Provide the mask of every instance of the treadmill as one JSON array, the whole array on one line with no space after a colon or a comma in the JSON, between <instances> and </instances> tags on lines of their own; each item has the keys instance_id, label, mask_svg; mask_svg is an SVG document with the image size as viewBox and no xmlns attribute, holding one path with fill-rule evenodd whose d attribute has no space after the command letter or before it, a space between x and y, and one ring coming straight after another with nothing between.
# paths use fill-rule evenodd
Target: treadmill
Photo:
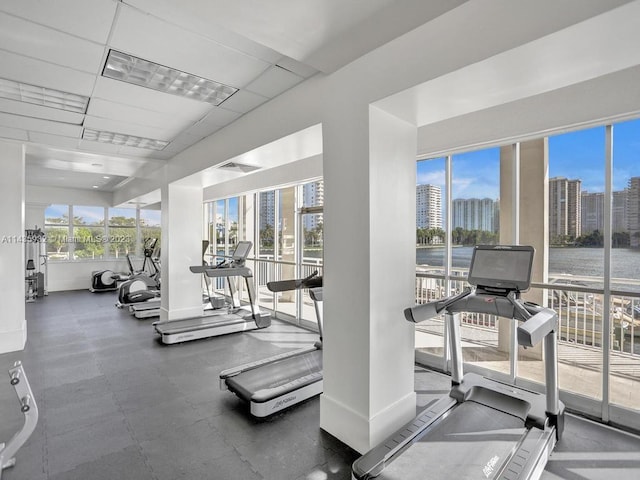
<instances>
[{"instance_id":1,"label":"treadmill","mask_svg":"<svg viewBox=\"0 0 640 480\"><path fill-rule=\"evenodd\" d=\"M315 273L303 279L268 282L267 286L271 291L276 292L307 288L314 303L320 338L314 345L270 357L263 360L249 363L223 371L220 375L220 387L223 391L228 389L250 405L250 413L256 417L265 417L292 406L323 392L322 361L322 278Z\"/></svg>"},{"instance_id":2,"label":"treadmill","mask_svg":"<svg viewBox=\"0 0 640 480\"><path fill-rule=\"evenodd\" d=\"M550 454L562 434L564 425L564 406L559 400L557 377L557 315L555 311L521 300L520 292L529 289L534 248L526 246L475 246L467 281L472 287L455 296L405 309L406 320L417 323L444 313L452 359L452 387L449 395L428 406L413 419L380 444L355 461L352 467L352 479L361 480L376 478L385 480L434 478L459 479L539 479ZM523 322L517 327L517 343L527 348L544 341L544 354L546 395L508 383L495 380L473 373L462 374L463 361L460 334L459 312L474 312L494 315Z\"/></svg>"},{"instance_id":3,"label":"treadmill","mask_svg":"<svg viewBox=\"0 0 640 480\"><path fill-rule=\"evenodd\" d=\"M226 278L229 287L231 302L226 312L218 315L206 315L190 318L153 322L155 329L164 344L173 344L210 337L268 327L271 323L270 313L261 312L255 302L256 298L252 280L253 276L252 272L245 264L246 259L252 247L252 241L242 241L237 244L230 261L225 261L214 266L197 265L189 267L193 273L204 274L210 278ZM244 278L250 303L244 307L241 303L233 277L239 277Z\"/></svg>"}]
</instances>

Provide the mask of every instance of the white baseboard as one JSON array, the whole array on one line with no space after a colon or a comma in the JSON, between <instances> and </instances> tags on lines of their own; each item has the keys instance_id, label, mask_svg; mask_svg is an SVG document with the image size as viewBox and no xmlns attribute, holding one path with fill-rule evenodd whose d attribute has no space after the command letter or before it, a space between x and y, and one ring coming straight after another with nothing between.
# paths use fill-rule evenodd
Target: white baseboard
<instances>
[{"instance_id":1,"label":"white baseboard","mask_svg":"<svg viewBox=\"0 0 640 480\"><path fill-rule=\"evenodd\" d=\"M175 320L198 317L203 316L203 307L201 306L183 308L181 309L173 309L169 311L164 308L160 308L160 319L164 321L167 320Z\"/></svg>"},{"instance_id":2,"label":"white baseboard","mask_svg":"<svg viewBox=\"0 0 640 480\"><path fill-rule=\"evenodd\" d=\"M320 402L320 427L358 452L363 454L380 443L406 423L415 417L416 409L416 392L410 392L383 410L375 414L372 418L368 418L325 394L321 395Z\"/></svg>"},{"instance_id":3,"label":"white baseboard","mask_svg":"<svg viewBox=\"0 0 640 480\"><path fill-rule=\"evenodd\" d=\"M24 350L27 338L26 321L23 321L21 329L9 331L0 331L0 354Z\"/></svg>"}]
</instances>

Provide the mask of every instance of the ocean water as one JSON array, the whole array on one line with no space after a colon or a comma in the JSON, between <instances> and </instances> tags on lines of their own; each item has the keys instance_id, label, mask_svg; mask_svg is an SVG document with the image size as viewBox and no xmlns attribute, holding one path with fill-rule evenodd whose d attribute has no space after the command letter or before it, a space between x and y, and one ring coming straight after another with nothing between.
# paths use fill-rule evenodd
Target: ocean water
<instances>
[{"instance_id":1,"label":"ocean water","mask_svg":"<svg viewBox=\"0 0 640 480\"><path fill-rule=\"evenodd\" d=\"M578 276L603 277L604 268L604 250L600 248L549 248L549 274L566 274ZM624 279L640 280L640 249L612 249L611 268L613 278ZM421 265L442 266L444 262L444 247L416 248L416 264ZM453 247L452 252L452 263L455 268L468 268L472 255L473 247Z\"/></svg>"}]
</instances>

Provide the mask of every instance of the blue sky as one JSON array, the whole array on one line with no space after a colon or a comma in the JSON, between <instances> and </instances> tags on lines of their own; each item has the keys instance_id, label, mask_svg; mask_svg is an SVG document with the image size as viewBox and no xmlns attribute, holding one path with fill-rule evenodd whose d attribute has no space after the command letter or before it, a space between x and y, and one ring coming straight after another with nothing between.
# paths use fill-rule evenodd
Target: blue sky
<instances>
[{"instance_id":1,"label":"blue sky","mask_svg":"<svg viewBox=\"0 0 640 480\"><path fill-rule=\"evenodd\" d=\"M604 191L604 169L605 127L597 127L574 132L556 135L549 138L549 178L560 176L572 179L582 179L582 191L597 192ZM453 156L453 198L499 198L499 148L493 148ZM640 176L640 119L615 124L613 132L614 169L613 182L614 190L621 190L625 188L630 177ZM444 158L418 162L417 173L417 183L437 185L441 187L444 195Z\"/></svg>"}]
</instances>

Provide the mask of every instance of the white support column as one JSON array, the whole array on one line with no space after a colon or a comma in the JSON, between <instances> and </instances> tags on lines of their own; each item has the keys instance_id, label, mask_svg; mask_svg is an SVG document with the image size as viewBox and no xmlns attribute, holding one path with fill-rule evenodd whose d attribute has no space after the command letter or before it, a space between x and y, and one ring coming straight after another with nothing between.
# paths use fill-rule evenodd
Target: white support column
<instances>
[{"instance_id":1,"label":"white support column","mask_svg":"<svg viewBox=\"0 0 640 480\"><path fill-rule=\"evenodd\" d=\"M359 452L365 452L377 444L415 415L414 368L414 327L404 320L403 309L415 303L415 235L416 127L373 107L357 107L340 104L323 125L325 201L324 210L324 360L324 392L321 398L321 427Z\"/></svg>"},{"instance_id":2,"label":"white support column","mask_svg":"<svg viewBox=\"0 0 640 480\"><path fill-rule=\"evenodd\" d=\"M504 244L516 244L531 245L536 249L532 271L532 282L546 282L548 269L548 195L548 140L543 138L519 143L521 144L501 147L500 178L501 185L500 198L500 242ZM499 348L503 351L514 351L515 340L510 329L504 328L507 323L501 320L499 324ZM541 290L533 289L523 295L525 299L546 306L546 293ZM540 359L542 354L542 344L526 350L518 348L520 357ZM517 375L517 370L512 362L512 373ZM518 213L514 212L517 205ZM516 360L512 355L511 360Z\"/></svg>"},{"instance_id":3,"label":"white support column","mask_svg":"<svg viewBox=\"0 0 640 480\"><path fill-rule=\"evenodd\" d=\"M26 203L25 216L25 221L24 225L25 229L35 229L36 227L44 231L45 211L49 204L28 202Z\"/></svg>"},{"instance_id":4,"label":"white support column","mask_svg":"<svg viewBox=\"0 0 640 480\"><path fill-rule=\"evenodd\" d=\"M0 279L0 290L2 294L2 314L0 318L0 354L8 352L23 350L27 335L25 313L25 244L20 240L24 238L25 228L24 222L25 208L25 157L23 144L0 142L0 158L2 162L3 174L0 178L0 191L2 191L3 205L0 214Z\"/></svg>"},{"instance_id":5,"label":"white support column","mask_svg":"<svg viewBox=\"0 0 640 480\"><path fill-rule=\"evenodd\" d=\"M202 190L200 186L185 185L174 183L163 187L161 191L162 217L161 264L161 320L171 320L203 315L203 308L201 286L201 276L190 272L189 266L202 264Z\"/></svg>"}]
</instances>

